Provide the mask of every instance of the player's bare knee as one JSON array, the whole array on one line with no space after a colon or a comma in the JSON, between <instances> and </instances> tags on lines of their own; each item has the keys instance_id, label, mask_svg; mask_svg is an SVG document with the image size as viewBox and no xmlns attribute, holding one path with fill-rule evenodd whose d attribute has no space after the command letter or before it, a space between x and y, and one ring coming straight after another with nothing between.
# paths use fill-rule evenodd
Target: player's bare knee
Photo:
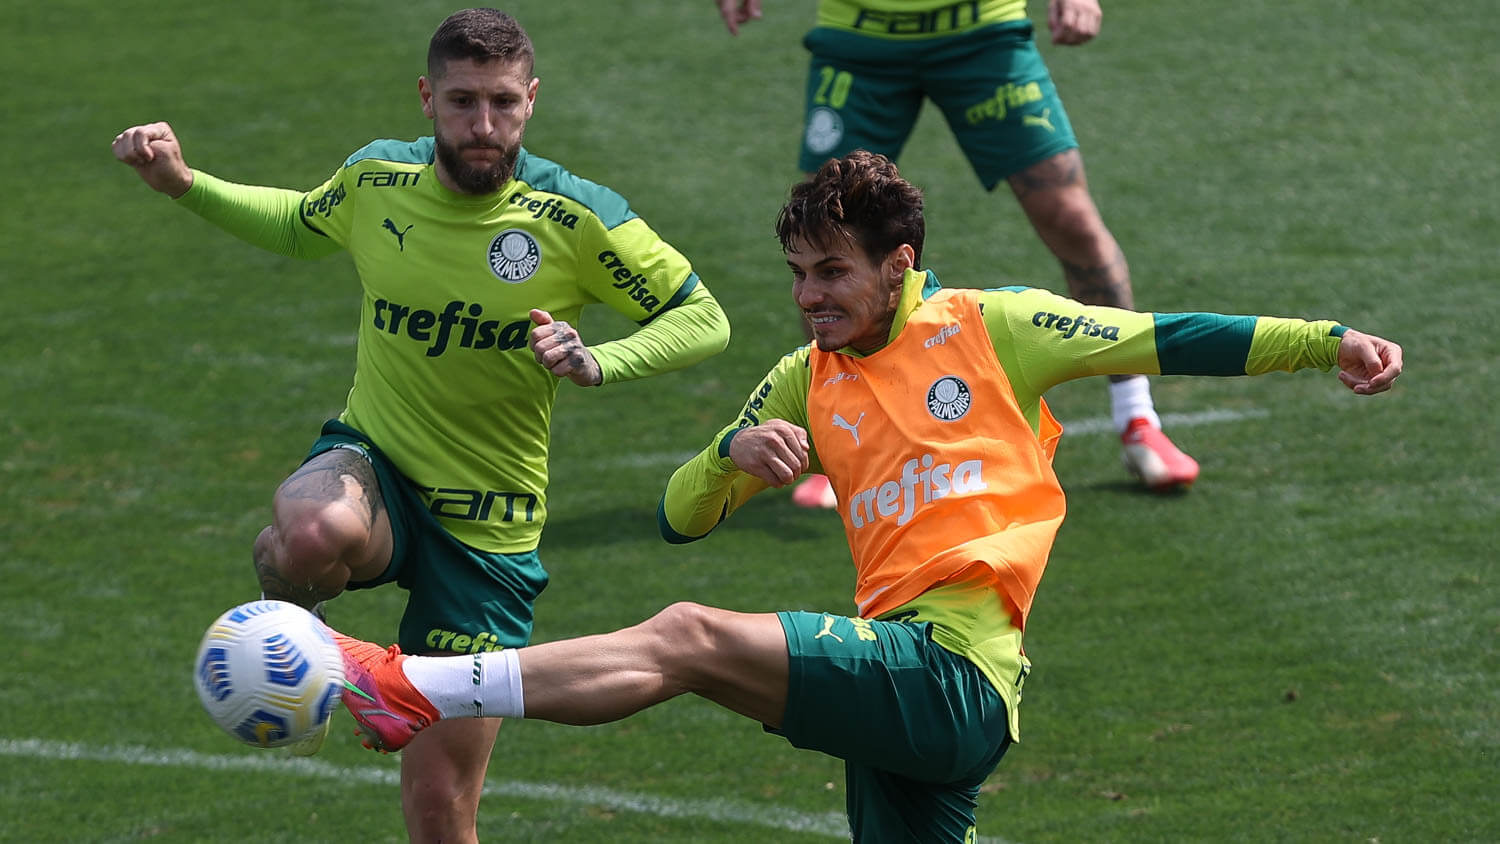
<instances>
[{"instance_id":1,"label":"player's bare knee","mask_svg":"<svg viewBox=\"0 0 1500 844\"><path fill-rule=\"evenodd\" d=\"M696 688L695 678L702 674L705 666L714 665L722 647L723 635L721 620L725 612L692 602L676 602L659 612L644 625L651 636L657 661L662 667L665 673L689 689Z\"/></svg>"},{"instance_id":2,"label":"player's bare knee","mask_svg":"<svg viewBox=\"0 0 1500 844\"><path fill-rule=\"evenodd\" d=\"M280 597L295 600L323 600L338 594L349 580L350 574L344 561L357 546L358 538L350 536L348 531L315 515L269 526L257 537L255 548L256 567L268 594L275 592L288 592Z\"/></svg>"}]
</instances>

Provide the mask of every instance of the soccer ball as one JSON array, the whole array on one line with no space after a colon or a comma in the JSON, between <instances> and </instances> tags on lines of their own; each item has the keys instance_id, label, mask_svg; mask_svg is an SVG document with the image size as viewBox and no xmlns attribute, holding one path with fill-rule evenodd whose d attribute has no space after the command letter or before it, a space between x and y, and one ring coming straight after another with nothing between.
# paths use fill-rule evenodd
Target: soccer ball
<instances>
[{"instance_id":1,"label":"soccer ball","mask_svg":"<svg viewBox=\"0 0 1500 844\"><path fill-rule=\"evenodd\" d=\"M195 682L202 705L214 721L229 734L251 746L267 748L293 744L321 730L338 703L344 677L342 654L325 626L308 611L290 602L260 599L227 610L208 629L199 646L195 662Z\"/></svg>"}]
</instances>

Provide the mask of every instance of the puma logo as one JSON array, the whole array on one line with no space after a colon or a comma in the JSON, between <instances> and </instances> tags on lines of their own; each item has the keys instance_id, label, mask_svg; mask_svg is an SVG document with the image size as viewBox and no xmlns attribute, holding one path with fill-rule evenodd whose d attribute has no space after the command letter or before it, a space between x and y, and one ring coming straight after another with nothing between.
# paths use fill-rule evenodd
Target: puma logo
<instances>
[{"instance_id":1,"label":"puma logo","mask_svg":"<svg viewBox=\"0 0 1500 844\"><path fill-rule=\"evenodd\" d=\"M832 632L832 627L838 618L828 614L824 614L822 629L813 638L818 639L828 635L841 643L845 642L840 636Z\"/></svg>"},{"instance_id":2,"label":"puma logo","mask_svg":"<svg viewBox=\"0 0 1500 844\"><path fill-rule=\"evenodd\" d=\"M389 218L384 218L383 227L389 231L397 238L399 250L404 252L404 236L414 225L409 225L404 228L399 230L394 222Z\"/></svg>"},{"instance_id":3,"label":"puma logo","mask_svg":"<svg viewBox=\"0 0 1500 844\"><path fill-rule=\"evenodd\" d=\"M862 413L852 424L846 420L839 414L835 413L832 418L832 423L836 426L850 432L853 437L856 446L859 446L860 442L858 427L866 413Z\"/></svg>"},{"instance_id":4,"label":"puma logo","mask_svg":"<svg viewBox=\"0 0 1500 844\"><path fill-rule=\"evenodd\" d=\"M1022 124L1025 126L1031 126L1043 128L1050 132L1055 132L1055 128L1050 120L1050 107L1044 109L1041 115L1032 115L1028 114L1022 116Z\"/></svg>"}]
</instances>

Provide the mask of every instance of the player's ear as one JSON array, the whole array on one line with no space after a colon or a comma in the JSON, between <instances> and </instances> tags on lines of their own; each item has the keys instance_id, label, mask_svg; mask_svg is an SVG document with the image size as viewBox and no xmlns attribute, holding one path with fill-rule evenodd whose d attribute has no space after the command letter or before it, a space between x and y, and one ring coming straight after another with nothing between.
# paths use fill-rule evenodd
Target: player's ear
<instances>
[{"instance_id":1,"label":"player's ear","mask_svg":"<svg viewBox=\"0 0 1500 844\"><path fill-rule=\"evenodd\" d=\"M888 254L884 263L887 275L893 278L898 284L903 277L906 270L915 268L915 254L913 248L908 244L902 244Z\"/></svg>"},{"instance_id":2,"label":"player's ear","mask_svg":"<svg viewBox=\"0 0 1500 844\"><path fill-rule=\"evenodd\" d=\"M421 76L418 80L418 86L419 96L423 113L429 119L435 119L435 114L433 108L433 90L426 76Z\"/></svg>"}]
</instances>

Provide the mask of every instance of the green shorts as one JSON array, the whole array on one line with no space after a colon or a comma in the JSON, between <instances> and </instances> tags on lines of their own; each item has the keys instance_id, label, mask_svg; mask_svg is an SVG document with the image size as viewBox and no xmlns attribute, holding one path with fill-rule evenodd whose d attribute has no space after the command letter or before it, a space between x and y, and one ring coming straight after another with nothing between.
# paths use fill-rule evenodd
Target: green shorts
<instances>
[{"instance_id":1,"label":"green shorts","mask_svg":"<svg viewBox=\"0 0 1500 844\"><path fill-rule=\"evenodd\" d=\"M904 40L868 37L830 28L814 28L803 41L812 56L806 92L805 122L799 165L804 172L814 172L827 160L861 148L897 159L911 133L924 100L930 98L942 112L954 136L986 191L1008 176L1078 145L1065 111L1033 37L1032 24L1020 21L989 26L952 36Z\"/></svg>"},{"instance_id":2,"label":"green shorts","mask_svg":"<svg viewBox=\"0 0 1500 844\"><path fill-rule=\"evenodd\" d=\"M796 747L820 751L845 760L848 813L855 842L973 842L976 804L980 786L1010 746L1006 707L999 693L973 663L932 642L929 623L874 621L822 613L782 612L778 615L786 635L790 656L787 706L779 733Z\"/></svg>"},{"instance_id":3,"label":"green shorts","mask_svg":"<svg viewBox=\"0 0 1500 844\"><path fill-rule=\"evenodd\" d=\"M376 579L349 583L347 589L365 589L393 582L410 592L397 637L402 650L409 653L470 653L527 645L533 628L533 604L549 580L536 551L513 554L484 552L458 541L433 517L417 485L401 474L379 448L358 430L331 419L309 452L308 459L336 448L349 448L365 456L375 469L393 533L392 559L386 570Z\"/></svg>"}]
</instances>

